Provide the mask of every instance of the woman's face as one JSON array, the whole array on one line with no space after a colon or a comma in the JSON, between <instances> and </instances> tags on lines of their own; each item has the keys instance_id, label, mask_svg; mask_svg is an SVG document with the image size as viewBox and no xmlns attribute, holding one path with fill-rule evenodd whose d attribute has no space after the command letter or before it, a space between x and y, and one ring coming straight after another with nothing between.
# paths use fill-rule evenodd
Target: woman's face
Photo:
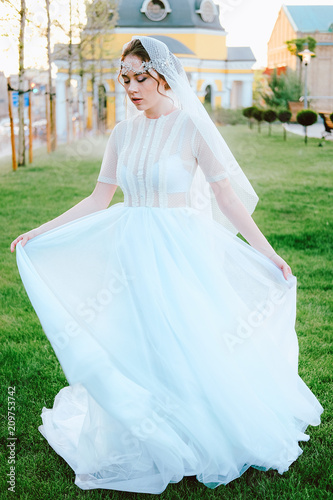
<instances>
[{"instance_id":1,"label":"woman's face","mask_svg":"<svg viewBox=\"0 0 333 500\"><path fill-rule=\"evenodd\" d=\"M137 74L130 70L126 75L122 75L123 83L127 94L138 109L143 111L160 105L164 97L157 92L157 82L147 73ZM136 56L132 55L128 55L123 59L127 64L131 64L135 70L139 70L142 64L142 60ZM165 83L152 68L149 70L151 73L160 83L159 92L166 96L164 87Z\"/></svg>"}]
</instances>

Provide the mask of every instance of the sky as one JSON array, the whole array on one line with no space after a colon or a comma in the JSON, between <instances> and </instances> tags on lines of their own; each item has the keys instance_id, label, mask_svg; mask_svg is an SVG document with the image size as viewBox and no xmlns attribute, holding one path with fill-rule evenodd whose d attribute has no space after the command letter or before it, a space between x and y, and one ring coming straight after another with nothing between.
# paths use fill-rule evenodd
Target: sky
<instances>
[{"instance_id":1,"label":"sky","mask_svg":"<svg viewBox=\"0 0 333 500\"><path fill-rule=\"evenodd\" d=\"M227 33L227 46L250 46L257 61L253 68L266 67L267 59L267 44L277 18L280 9L283 3L290 5L333 5L333 0L292 0L283 2L282 0L214 0L220 7L220 14L221 23ZM28 16L33 22L28 23L26 28L28 41L27 41L25 62L26 66L37 66L42 62L46 63L46 51L40 38L40 31L33 27L33 24L45 25L45 15L40 0L29 0L28 2L33 12ZM9 8L0 1L0 72L5 70L6 74L17 73L18 67L17 43L15 38L17 34L17 24L4 21L1 22ZM68 17L66 13L69 0L53 0L52 15L65 25ZM59 28L56 41L66 43L66 38ZM73 0L78 2L82 16L84 1L80 0Z\"/></svg>"},{"instance_id":2,"label":"sky","mask_svg":"<svg viewBox=\"0 0 333 500\"><path fill-rule=\"evenodd\" d=\"M38 67L47 65L46 37L41 37L46 26L47 22L44 6L45 0L26 0L28 9L25 31L25 67ZM18 73L18 51L17 47L18 43L19 23L13 17L14 9L0 1L0 71L4 71L6 76ZM50 13L51 19L56 19L64 28L68 30L68 21L69 17L68 8L68 0L51 0L50 5ZM53 27L52 32L53 36L52 41L56 43L68 43L68 39L61 28ZM84 0L72 0L73 12L79 9L79 15L82 21L85 17ZM9 0L15 5L19 5L21 0ZM10 16L11 22L6 21L6 15ZM74 39L74 43L78 41Z\"/></svg>"},{"instance_id":3,"label":"sky","mask_svg":"<svg viewBox=\"0 0 333 500\"><path fill-rule=\"evenodd\" d=\"M333 0L292 0L288 1L274 0L215 0L215 3L220 5L221 16L220 17L221 23L227 32L227 46L250 46L257 60L253 68L266 67L267 59L267 44L277 19L278 13L283 4L288 5L333 5Z\"/></svg>"}]
</instances>

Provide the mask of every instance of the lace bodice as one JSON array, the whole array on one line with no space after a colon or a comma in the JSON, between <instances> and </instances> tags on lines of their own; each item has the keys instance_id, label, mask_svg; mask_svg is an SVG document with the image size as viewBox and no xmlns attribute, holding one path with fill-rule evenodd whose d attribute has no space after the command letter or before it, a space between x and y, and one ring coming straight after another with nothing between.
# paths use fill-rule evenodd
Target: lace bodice
<instances>
[{"instance_id":1,"label":"lace bodice","mask_svg":"<svg viewBox=\"0 0 333 500\"><path fill-rule=\"evenodd\" d=\"M224 178L228 177L226 170L215 158L192 121L185 111L179 109L169 114L155 119L150 119L141 114L121 122L114 127L107 144L98 178L98 181L117 185L123 190L125 206L177 207L189 205L189 192L196 169L199 164L208 182L215 182Z\"/></svg>"}]
</instances>

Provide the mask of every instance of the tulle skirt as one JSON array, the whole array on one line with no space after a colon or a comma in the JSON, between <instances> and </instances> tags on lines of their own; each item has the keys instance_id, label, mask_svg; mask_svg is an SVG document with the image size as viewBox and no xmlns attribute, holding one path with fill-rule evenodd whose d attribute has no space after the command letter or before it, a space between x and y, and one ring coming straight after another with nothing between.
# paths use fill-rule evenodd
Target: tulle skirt
<instances>
[{"instance_id":1,"label":"tulle skirt","mask_svg":"<svg viewBox=\"0 0 333 500\"><path fill-rule=\"evenodd\" d=\"M75 484L83 489L101 488L133 492L160 493L171 483L179 482L184 476L191 475L211 489L232 481L252 466L263 470L274 469L283 474L302 452L298 442L310 439L305 432L308 425L318 425L323 408L298 374L298 344L295 328L297 279L291 274L286 282L280 269L269 259L213 220L208 219L193 208L130 207L119 203L106 209L84 217L38 236L28 242L25 247L17 245L17 263L26 291L70 384L56 395L53 409L43 408L39 430L51 446L75 470Z\"/></svg>"}]
</instances>

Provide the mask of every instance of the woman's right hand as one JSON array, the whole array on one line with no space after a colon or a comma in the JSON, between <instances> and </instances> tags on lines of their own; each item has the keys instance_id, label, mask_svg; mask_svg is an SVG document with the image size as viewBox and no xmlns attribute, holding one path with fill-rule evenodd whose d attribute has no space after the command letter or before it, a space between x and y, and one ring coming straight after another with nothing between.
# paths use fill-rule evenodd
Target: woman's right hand
<instances>
[{"instance_id":1,"label":"woman's right hand","mask_svg":"<svg viewBox=\"0 0 333 500\"><path fill-rule=\"evenodd\" d=\"M37 234L36 228L32 230L18 236L15 240L13 240L10 246L11 252L13 253L17 244L21 241L21 245L24 246L27 242L28 241L38 235Z\"/></svg>"},{"instance_id":2,"label":"woman's right hand","mask_svg":"<svg viewBox=\"0 0 333 500\"><path fill-rule=\"evenodd\" d=\"M292 272L290 266L275 252L268 258L274 262L277 267L279 267L283 273L283 275L286 281L288 278L288 274L292 274Z\"/></svg>"},{"instance_id":3,"label":"woman's right hand","mask_svg":"<svg viewBox=\"0 0 333 500\"><path fill-rule=\"evenodd\" d=\"M21 241L22 247L31 239L40 234L82 217L107 208L109 205L117 188L118 185L99 182L98 181L91 195L81 201L76 205L57 217L33 230L18 236L11 244L11 252L14 252L16 245Z\"/></svg>"}]
</instances>

